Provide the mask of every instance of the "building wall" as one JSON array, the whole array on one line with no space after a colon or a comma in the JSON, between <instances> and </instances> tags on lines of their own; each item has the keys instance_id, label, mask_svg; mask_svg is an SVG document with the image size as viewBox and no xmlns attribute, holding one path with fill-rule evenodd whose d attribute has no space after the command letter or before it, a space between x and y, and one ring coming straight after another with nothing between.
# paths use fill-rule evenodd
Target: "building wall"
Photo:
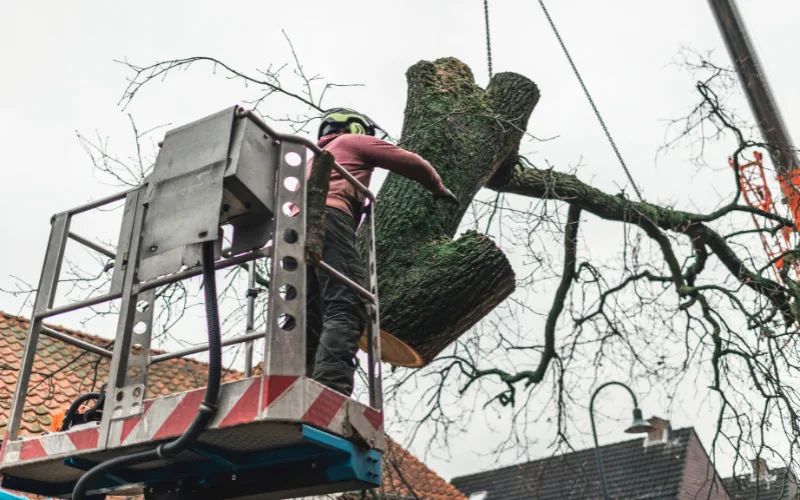
<instances>
[{"instance_id":1,"label":"building wall","mask_svg":"<svg viewBox=\"0 0 800 500\"><path fill-rule=\"evenodd\" d=\"M695 433L692 433L688 448L685 468L679 496L679 500L731 500L713 466L704 448Z\"/></svg>"}]
</instances>

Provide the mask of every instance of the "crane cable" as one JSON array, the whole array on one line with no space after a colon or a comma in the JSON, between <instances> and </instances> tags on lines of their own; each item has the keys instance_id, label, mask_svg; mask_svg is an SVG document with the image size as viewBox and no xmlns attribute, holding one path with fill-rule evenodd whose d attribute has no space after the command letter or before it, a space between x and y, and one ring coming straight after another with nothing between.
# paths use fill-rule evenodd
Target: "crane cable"
<instances>
[{"instance_id":1,"label":"crane cable","mask_svg":"<svg viewBox=\"0 0 800 500\"><path fill-rule=\"evenodd\" d=\"M484 11L485 23L486 39L487 59L489 80L493 79L492 58L489 16L489 4L488 0L484 0ZM485 232L489 233L494 216L498 209L500 204L504 202L504 198L503 193L497 192L493 205L495 206L489 216ZM502 242L502 225L500 225L499 241ZM503 200L501 203L501 197Z\"/></svg>"},{"instance_id":2,"label":"crane cable","mask_svg":"<svg viewBox=\"0 0 800 500\"><path fill-rule=\"evenodd\" d=\"M612 137L584 82L563 41L543 1L544 0L538 0L540 5L570 64L583 90L613 149L626 175L640 201L645 202L625 162ZM487 25L487 35L488 33L488 23Z\"/></svg>"},{"instance_id":3,"label":"crane cable","mask_svg":"<svg viewBox=\"0 0 800 500\"><path fill-rule=\"evenodd\" d=\"M489 79L493 78L492 61L491 42L490 37L489 14L489 7L488 0L484 0L484 13L485 21L486 41L487 53L488 71Z\"/></svg>"}]
</instances>

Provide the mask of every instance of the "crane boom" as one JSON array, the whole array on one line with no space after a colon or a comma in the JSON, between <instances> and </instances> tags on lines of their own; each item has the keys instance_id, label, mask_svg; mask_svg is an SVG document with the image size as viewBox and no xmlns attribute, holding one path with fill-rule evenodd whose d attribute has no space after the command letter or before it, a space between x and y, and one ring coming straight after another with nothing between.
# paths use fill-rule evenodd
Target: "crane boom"
<instances>
[{"instance_id":1,"label":"crane boom","mask_svg":"<svg viewBox=\"0 0 800 500\"><path fill-rule=\"evenodd\" d=\"M787 176L800 167L800 162L793 150L791 138L779 110L768 81L734 0L708 0L714 15L747 97L751 109L756 119L764 140L772 147L770 154L780 175Z\"/></svg>"}]
</instances>

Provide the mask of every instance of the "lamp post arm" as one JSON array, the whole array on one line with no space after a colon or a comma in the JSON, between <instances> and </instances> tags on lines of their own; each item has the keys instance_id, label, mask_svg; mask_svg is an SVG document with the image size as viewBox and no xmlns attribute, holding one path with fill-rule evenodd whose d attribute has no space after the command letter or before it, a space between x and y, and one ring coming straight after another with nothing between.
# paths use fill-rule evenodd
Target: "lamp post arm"
<instances>
[{"instance_id":1,"label":"lamp post arm","mask_svg":"<svg viewBox=\"0 0 800 500\"><path fill-rule=\"evenodd\" d=\"M634 402L634 407L638 409L638 402L636 397L632 390L626 385L622 383L611 381L613 382L608 382L598 387L593 394L590 401L590 409L589 407L591 424L595 447L596 457L598 468L599 476L605 500L610 500L607 488L604 471L601 453L598 440L594 415L594 403L597 396L603 389L609 386L614 385L620 386L627 390Z\"/></svg>"},{"instance_id":2,"label":"lamp post arm","mask_svg":"<svg viewBox=\"0 0 800 500\"><path fill-rule=\"evenodd\" d=\"M630 395L633 400L635 408L638 408L638 401L635 395L631 389L626 385L620 382L612 381L603 384L596 389L592 396L590 403L590 412L592 412L592 408L596 397L604 388L614 385L619 386L625 389Z\"/></svg>"}]
</instances>

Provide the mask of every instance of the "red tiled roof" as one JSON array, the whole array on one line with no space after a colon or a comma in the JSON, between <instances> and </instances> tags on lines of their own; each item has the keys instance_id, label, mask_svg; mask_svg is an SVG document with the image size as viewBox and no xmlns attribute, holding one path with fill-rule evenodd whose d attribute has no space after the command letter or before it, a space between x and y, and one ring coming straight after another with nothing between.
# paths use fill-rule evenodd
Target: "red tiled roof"
<instances>
[{"instance_id":1,"label":"red tiled roof","mask_svg":"<svg viewBox=\"0 0 800 500\"><path fill-rule=\"evenodd\" d=\"M96 390L108 378L109 360L42 335L39 341L21 428L21 434L38 434L50 427L51 419L50 414L56 410L67 407L80 394ZM466 500L465 496L396 443L388 439L389 446L385 458L383 492L400 497L416 498L410 489L422 500ZM25 339L29 323L28 319L14 316L0 311L0 437L5 428ZM148 393L150 397L184 391L204 386L207 375L207 364L190 359L179 358L149 366L148 372ZM112 341L54 325L47 326L85 341L109 348ZM242 373L230 370L225 373L225 381L241 379ZM153 349L153 354L161 353Z\"/></svg>"},{"instance_id":2,"label":"red tiled roof","mask_svg":"<svg viewBox=\"0 0 800 500\"><path fill-rule=\"evenodd\" d=\"M422 500L467 500L465 496L452 485L446 482L412 454L392 440L387 438L387 449L384 455L384 464L382 481L384 490L397 496L413 499L417 496Z\"/></svg>"}]
</instances>

